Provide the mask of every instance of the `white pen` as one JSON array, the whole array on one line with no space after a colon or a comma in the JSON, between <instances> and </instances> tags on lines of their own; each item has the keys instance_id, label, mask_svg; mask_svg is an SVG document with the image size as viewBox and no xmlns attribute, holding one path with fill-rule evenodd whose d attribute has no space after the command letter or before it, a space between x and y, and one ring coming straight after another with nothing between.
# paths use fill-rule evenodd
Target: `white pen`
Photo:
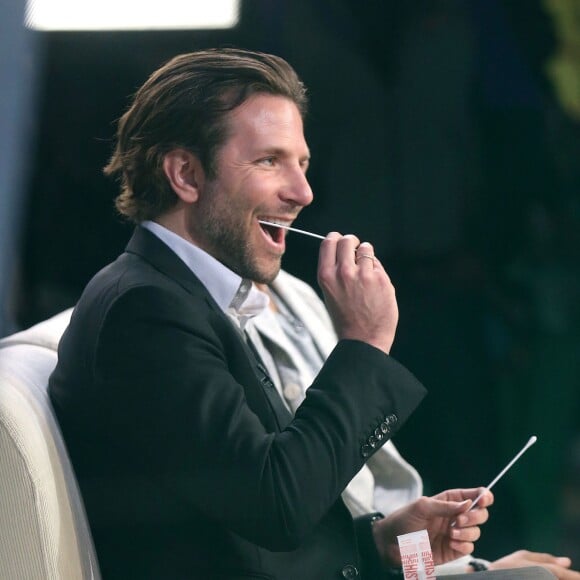
<instances>
[{"instance_id":1,"label":"white pen","mask_svg":"<svg viewBox=\"0 0 580 580\"><path fill-rule=\"evenodd\" d=\"M505 467L484 489L475 499L470 507L467 511L468 512L472 510L476 507L477 503L485 493L485 492L490 490L523 454L523 453L537 441L537 436L533 435L528 441L520 451L516 455ZM451 526L454 527L456 522L452 522Z\"/></svg>"},{"instance_id":2,"label":"white pen","mask_svg":"<svg viewBox=\"0 0 580 580\"><path fill-rule=\"evenodd\" d=\"M257 220L262 224L276 227L288 230L297 233L323 240L326 239L325 236L303 230L285 225L273 222L262 220Z\"/></svg>"}]
</instances>

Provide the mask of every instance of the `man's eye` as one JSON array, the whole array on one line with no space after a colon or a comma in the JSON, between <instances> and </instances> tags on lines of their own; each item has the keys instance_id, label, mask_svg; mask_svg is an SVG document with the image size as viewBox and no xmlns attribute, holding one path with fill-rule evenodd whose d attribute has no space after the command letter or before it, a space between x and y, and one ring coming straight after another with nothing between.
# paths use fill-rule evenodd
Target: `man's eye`
<instances>
[{"instance_id":1,"label":"man's eye","mask_svg":"<svg viewBox=\"0 0 580 580\"><path fill-rule=\"evenodd\" d=\"M267 157L260 160L260 163L264 165L271 166L273 166L275 163L275 157L271 156L272 157Z\"/></svg>"}]
</instances>

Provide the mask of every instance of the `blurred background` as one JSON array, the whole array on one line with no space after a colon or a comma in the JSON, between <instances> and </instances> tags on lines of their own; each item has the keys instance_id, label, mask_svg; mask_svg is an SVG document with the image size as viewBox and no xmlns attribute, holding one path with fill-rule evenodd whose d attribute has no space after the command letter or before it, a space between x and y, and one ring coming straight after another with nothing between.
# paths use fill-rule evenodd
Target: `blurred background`
<instances>
[{"instance_id":1,"label":"blurred background","mask_svg":"<svg viewBox=\"0 0 580 580\"><path fill-rule=\"evenodd\" d=\"M236 46L273 52L289 60L308 86L312 104L306 128L313 159L309 175L316 199L295 225L323 234L331 230L354 233L373 242L397 289L401 319L393 354L415 372L431 393L394 442L424 477L428 494L452 487L486 485L534 433L539 440L495 489L496 503L476 552L489 560L521 547L570 555L580 569L580 97L580 1L571 0L239 0L235 25L230 28L114 31L52 31L24 28L25 2L13 0L0 6L0 336L24 328L73 305L90 277L122 251L132 231L113 211L117 187L101 171L111 153L114 122L128 105L128 98L152 71L175 54L213 46ZM311 238L291 237L284 267L315 285L317 246ZM184 2L184 10L202 10L204 2Z\"/></svg>"}]
</instances>

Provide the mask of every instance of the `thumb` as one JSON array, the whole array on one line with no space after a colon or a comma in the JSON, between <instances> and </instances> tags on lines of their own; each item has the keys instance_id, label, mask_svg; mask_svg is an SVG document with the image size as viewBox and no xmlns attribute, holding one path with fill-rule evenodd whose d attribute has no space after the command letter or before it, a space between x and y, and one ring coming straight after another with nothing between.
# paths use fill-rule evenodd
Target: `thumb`
<instances>
[{"instance_id":1,"label":"thumb","mask_svg":"<svg viewBox=\"0 0 580 580\"><path fill-rule=\"evenodd\" d=\"M456 501L450 501L433 499L431 510L432 515L444 517L450 517L467 511L472 503L472 500L468 499L460 502Z\"/></svg>"}]
</instances>

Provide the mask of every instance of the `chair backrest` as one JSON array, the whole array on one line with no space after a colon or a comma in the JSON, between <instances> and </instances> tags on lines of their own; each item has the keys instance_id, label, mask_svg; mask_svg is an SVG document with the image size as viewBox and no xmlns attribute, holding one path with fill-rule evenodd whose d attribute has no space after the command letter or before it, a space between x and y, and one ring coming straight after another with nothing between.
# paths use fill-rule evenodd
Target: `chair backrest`
<instances>
[{"instance_id":1,"label":"chair backrest","mask_svg":"<svg viewBox=\"0 0 580 580\"><path fill-rule=\"evenodd\" d=\"M100 580L100 575L86 516L76 481L62 437L47 394L48 379L57 361L57 345L70 319L71 310L67 310L26 330L0 340L0 578L35 580Z\"/></svg>"}]
</instances>

